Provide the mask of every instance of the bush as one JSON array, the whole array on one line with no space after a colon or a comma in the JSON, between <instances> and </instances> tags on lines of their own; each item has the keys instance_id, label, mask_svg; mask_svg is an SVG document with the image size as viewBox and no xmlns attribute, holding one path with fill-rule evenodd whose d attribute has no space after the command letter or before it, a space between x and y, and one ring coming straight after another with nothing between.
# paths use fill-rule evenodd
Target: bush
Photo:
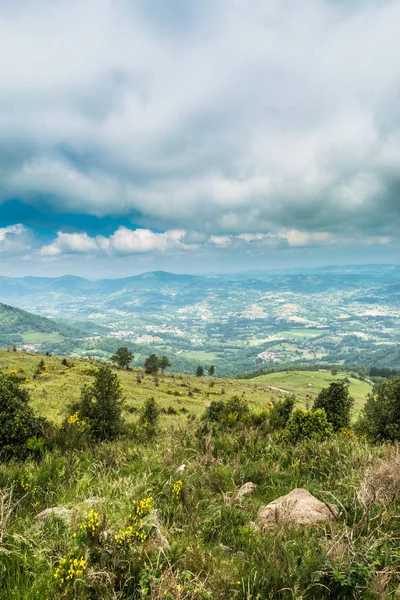
<instances>
[{"instance_id":1,"label":"bush","mask_svg":"<svg viewBox=\"0 0 400 600\"><path fill-rule=\"evenodd\" d=\"M119 436L122 432L124 423L122 417L122 408L123 400L122 389L117 375L113 373L109 366L103 366L94 374L95 382L90 386L86 386L82 389L81 398L78 402L74 403L71 407L73 413L78 413L80 419L84 420L90 429L90 435L95 441L112 440Z\"/></svg>"},{"instance_id":2,"label":"bush","mask_svg":"<svg viewBox=\"0 0 400 600\"><path fill-rule=\"evenodd\" d=\"M295 409L288 421L285 429L288 439L295 442L301 439L305 439L316 438L322 440L329 438L333 433L333 425L328 421L326 413L324 409L318 409L311 411L304 411L300 409Z\"/></svg>"},{"instance_id":3,"label":"bush","mask_svg":"<svg viewBox=\"0 0 400 600\"><path fill-rule=\"evenodd\" d=\"M356 431L367 436L372 442L385 441L400 441L400 377L393 377L392 379L383 381L374 387L373 391L368 395L366 403L359 419L356 425Z\"/></svg>"},{"instance_id":4,"label":"bush","mask_svg":"<svg viewBox=\"0 0 400 600\"><path fill-rule=\"evenodd\" d=\"M250 413L248 405L246 400L237 396L234 396L225 402L223 401L212 401L206 410L202 417L202 420L218 423L225 426L232 426L239 422L249 422Z\"/></svg>"},{"instance_id":5,"label":"bush","mask_svg":"<svg viewBox=\"0 0 400 600\"><path fill-rule=\"evenodd\" d=\"M30 398L28 392L10 377L6 375L0 375L0 457L7 460L14 457L21 459L25 458L29 451L28 442L30 438L37 437L41 437L46 421L36 417L30 405Z\"/></svg>"},{"instance_id":6,"label":"bush","mask_svg":"<svg viewBox=\"0 0 400 600\"><path fill-rule=\"evenodd\" d=\"M139 438L150 439L154 437L157 433L158 429L160 410L153 396L145 401L139 420L138 426L136 429L136 433Z\"/></svg>"},{"instance_id":7,"label":"bush","mask_svg":"<svg viewBox=\"0 0 400 600\"><path fill-rule=\"evenodd\" d=\"M274 403L274 405L270 412L269 416L269 420L272 430L280 429L285 427L293 411L295 404L295 396L287 396L284 400L280 400Z\"/></svg>"},{"instance_id":8,"label":"bush","mask_svg":"<svg viewBox=\"0 0 400 600\"><path fill-rule=\"evenodd\" d=\"M337 382L332 382L328 388L321 390L313 405L313 410L318 409L324 409L328 420L332 425L335 432L343 428L348 428L350 425L350 412L355 400L349 396L348 387L344 381L339 381Z\"/></svg>"}]
</instances>

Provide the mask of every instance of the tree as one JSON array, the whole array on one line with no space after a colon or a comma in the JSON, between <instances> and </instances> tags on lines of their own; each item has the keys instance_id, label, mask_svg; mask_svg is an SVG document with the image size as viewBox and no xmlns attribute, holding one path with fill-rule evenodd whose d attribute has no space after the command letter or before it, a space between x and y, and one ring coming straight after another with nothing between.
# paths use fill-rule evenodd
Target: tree
<instances>
[{"instance_id":1,"label":"tree","mask_svg":"<svg viewBox=\"0 0 400 600\"><path fill-rule=\"evenodd\" d=\"M160 361L156 354L155 355L154 353L149 355L146 359L144 363L144 368L146 373L149 374L156 374L158 371L160 367Z\"/></svg>"},{"instance_id":2,"label":"tree","mask_svg":"<svg viewBox=\"0 0 400 600\"><path fill-rule=\"evenodd\" d=\"M213 376L215 371L215 369L214 365L210 365L210 367L208 369L208 374L209 376Z\"/></svg>"},{"instance_id":3,"label":"tree","mask_svg":"<svg viewBox=\"0 0 400 600\"><path fill-rule=\"evenodd\" d=\"M111 361L117 364L122 368L127 368L134 358L134 354L126 347L119 347L113 356L111 356Z\"/></svg>"},{"instance_id":4,"label":"tree","mask_svg":"<svg viewBox=\"0 0 400 600\"><path fill-rule=\"evenodd\" d=\"M28 452L27 442L32 436L41 436L45 421L36 417L30 405L30 398L28 392L10 377L5 375L0 375L0 446L1 457L7 460L14 457L22 460Z\"/></svg>"},{"instance_id":5,"label":"tree","mask_svg":"<svg viewBox=\"0 0 400 600\"><path fill-rule=\"evenodd\" d=\"M169 359L165 354L161 359L159 364L162 372L164 374L165 369L171 366L171 364Z\"/></svg>"},{"instance_id":6,"label":"tree","mask_svg":"<svg viewBox=\"0 0 400 600\"><path fill-rule=\"evenodd\" d=\"M202 377L204 374L204 370L203 366L199 365L196 370L196 376L198 377Z\"/></svg>"},{"instance_id":7,"label":"tree","mask_svg":"<svg viewBox=\"0 0 400 600\"><path fill-rule=\"evenodd\" d=\"M348 385L343 381L335 381L330 384L328 388L322 389L314 402L313 410L324 408L328 421L332 424L334 431L338 431L339 429L349 427L350 423L350 412L355 400L349 395Z\"/></svg>"},{"instance_id":8,"label":"tree","mask_svg":"<svg viewBox=\"0 0 400 600\"><path fill-rule=\"evenodd\" d=\"M400 441L400 377L398 376L379 383L368 396L364 408L356 425L357 431L364 434L373 442L384 441L389 441L391 442Z\"/></svg>"},{"instance_id":9,"label":"tree","mask_svg":"<svg viewBox=\"0 0 400 600\"><path fill-rule=\"evenodd\" d=\"M101 366L94 376L95 378L93 385L83 387L80 400L71 406L72 412L79 414L79 418L85 421L89 425L91 437L97 441L110 440L114 439L120 435L123 429L122 406L124 400L119 380L116 374L114 374L109 366Z\"/></svg>"}]
</instances>

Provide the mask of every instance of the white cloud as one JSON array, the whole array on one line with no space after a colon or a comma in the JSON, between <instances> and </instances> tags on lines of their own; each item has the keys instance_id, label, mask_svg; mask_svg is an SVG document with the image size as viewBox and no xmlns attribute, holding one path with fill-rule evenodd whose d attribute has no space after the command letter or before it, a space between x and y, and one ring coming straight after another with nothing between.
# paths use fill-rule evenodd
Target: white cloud
<instances>
[{"instance_id":1,"label":"white cloud","mask_svg":"<svg viewBox=\"0 0 400 600\"><path fill-rule=\"evenodd\" d=\"M99 251L99 246L97 242L94 238L90 238L86 233L68 233L58 232L56 240L49 245L45 246L40 249L40 254L43 256L56 256L60 254L73 253L84 253L86 254Z\"/></svg>"},{"instance_id":2,"label":"white cloud","mask_svg":"<svg viewBox=\"0 0 400 600\"><path fill-rule=\"evenodd\" d=\"M184 246L182 242L185 236L185 232L180 230L172 230L161 233L157 233L147 229L141 229L131 230L122 226L108 238L101 235L94 237L87 236L87 233L68 233L58 232L57 237L51 244L42 247L39 252L41 256L48 257L52 257L65 254L94 254L101 253L113 255L126 254L138 254L154 252L165 252L172 249L176 249Z\"/></svg>"},{"instance_id":3,"label":"white cloud","mask_svg":"<svg viewBox=\"0 0 400 600\"><path fill-rule=\"evenodd\" d=\"M28 251L31 247L33 239L32 233L22 224L15 224L0 229L0 253L15 254L20 254Z\"/></svg>"}]
</instances>

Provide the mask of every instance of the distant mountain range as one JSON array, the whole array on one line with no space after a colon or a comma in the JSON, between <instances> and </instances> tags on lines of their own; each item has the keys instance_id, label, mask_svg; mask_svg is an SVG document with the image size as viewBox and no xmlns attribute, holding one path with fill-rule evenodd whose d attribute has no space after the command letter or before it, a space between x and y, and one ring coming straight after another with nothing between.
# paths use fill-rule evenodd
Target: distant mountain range
<instances>
[{"instance_id":1,"label":"distant mountain range","mask_svg":"<svg viewBox=\"0 0 400 600\"><path fill-rule=\"evenodd\" d=\"M354 365L398 366L400 337L400 265L346 265L302 270L266 271L219 275L188 275L157 271L124 278L93 281L72 275L53 278L39 277L0 277L0 302L4 302L0 311L0 346L31 344L41 351L107 358L121 345L127 345L135 355L135 363L139 366L150 352L168 355L177 371L193 372L199 364L214 364L218 374L228 375L251 370L266 364L335 363Z\"/></svg>"},{"instance_id":2,"label":"distant mountain range","mask_svg":"<svg viewBox=\"0 0 400 600\"><path fill-rule=\"evenodd\" d=\"M352 286L363 280L377 280L384 279L400 281L400 265L362 265L360 266L338 266L272 271L257 271L235 274L207 275L196 275L178 274L162 271L149 272L125 278L90 280L78 276L68 275L53 278L25 276L17 278L0 276L0 301L12 301L23 306L29 297L29 304L40 301L43 296L55 296L59 294L93 296L102 296L126 292L159 290L164 286L170 286L179 290L189 287L203 289L219 283L225 285L229 282L233 286L257 287L263 290L282 288L299 292L301 288L314 289L326 289L330 286L343 285Z\"/></svg>"}]
</instances>

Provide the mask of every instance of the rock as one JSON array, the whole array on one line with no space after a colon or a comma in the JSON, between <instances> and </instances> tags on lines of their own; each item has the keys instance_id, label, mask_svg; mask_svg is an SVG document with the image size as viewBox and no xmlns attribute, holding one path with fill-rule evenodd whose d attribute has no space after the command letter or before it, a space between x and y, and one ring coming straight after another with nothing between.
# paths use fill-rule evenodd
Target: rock
<instances>
[{"instance_id":1,"label":"rock","mask_svg":"<svg viewBox=\"0 0 400 600\"><path fill-rule=\"evenodd\" d=\"M254 532L259 533L260 531L260 527L253 521L249 521L248 525Z\"/></svg>"},{"instance_id":2,"label":"rock","mask_svg":"<svg viewBox=\"0 0 400 600\"><path fill-rule=\"evenodd\" d=\"M159 547L165 548L169 548L170 544L166 536L166 530L162 525L159 519L158 515L158 511L154 508L147 516L143 518L143 525L150 528L154 531L155 537Z\"/></svg>"},{"instance_id":3,"label":"rock","mask_svg":"<svg viewBox=\"0 0 400 600\"><path fill-rule=\"evenodd\" d=\"M247 482L241 486L236 495L236 498L240 498L246 495L250 494L256 489L257 485L251 482Z\"/></svg>"},{"instance_id":4,"label":"rock","mask_svg":"<svg viewBox=\"0 0 400 600\"><path fill-rule=\"evenodd\" d=\"M177 473L182 472L183 472L187 469L187 465L185 464L183 464L179 466L176 470Z\"/></svg>"},{"instance_id":5,"label":"rock","mask_svg":"<svg viewBox=\"0 0 400 600\"><path fill-rule=\"evenodd\" d=\"M232 550L232 548L228 546L221 543L220 542L219 547L220 549L225 552L231 552Z\"/></svg>"},{"instance_id":6,"label":"rock","mask_svg":"<svg viewBox=\"0 0 400 600\"><path fill-rule=\"evenodd\" d=\"M312 525L321 522L328 522L338 515L339 511L337 505L321 502L305 489L300 488L296 488L288 494L277 499L260 509L258 515L258 525L263 529L282 523L287 523L295 525Z\"/></svg>"},{"instance_id":7,"label":"rock","mask_svg":"<svg viewBox=\"0 0 400 600\"><path fill-rule=\"evenodd\" d=\"M69 519L72 514L72 510L67 509L63 507L52 507L44 510L35 516L35 520L40 521L45 521L52 517L56 517Z\"/></svg>"},{"instance_id":8,"label":"rock","mask_svg":"<svg viewBox=\"0 0 400 600\"><path fill-rule=\"evenodd\" d=\"M89 506L93 506L93 505L102 503L104 500L103 498L94 496L95 497L90 497L84 500L84 503Z\"/></svg>"}]
</instances>

